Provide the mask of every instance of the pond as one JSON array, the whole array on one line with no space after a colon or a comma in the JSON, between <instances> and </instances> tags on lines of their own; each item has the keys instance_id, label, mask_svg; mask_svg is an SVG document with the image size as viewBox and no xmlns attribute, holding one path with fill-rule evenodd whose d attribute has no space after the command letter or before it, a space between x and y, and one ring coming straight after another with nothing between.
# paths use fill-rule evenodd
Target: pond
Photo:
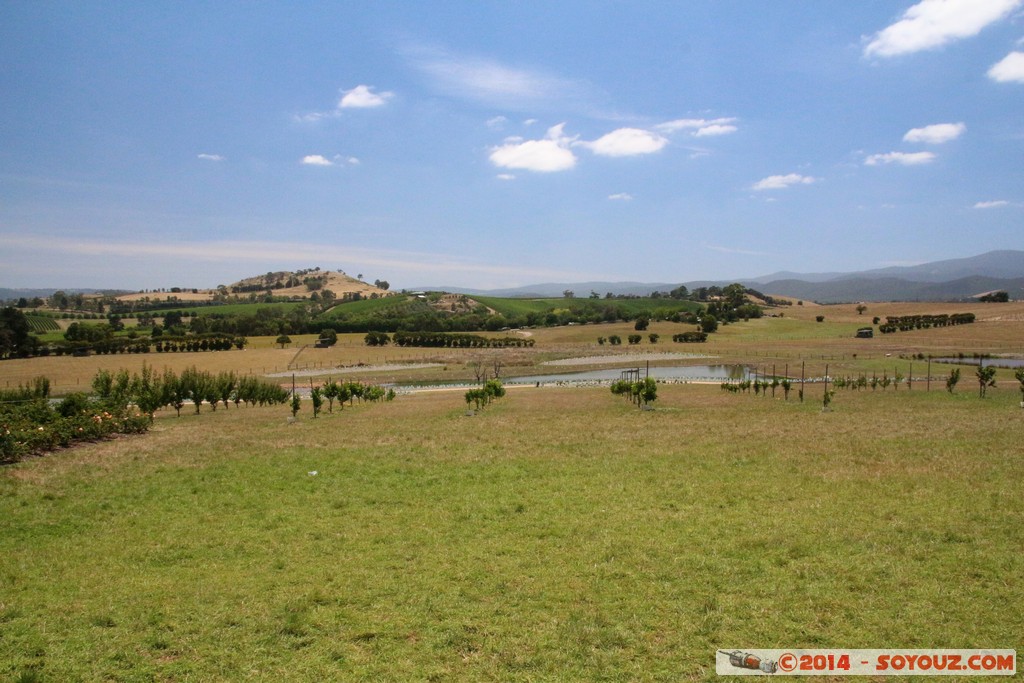
<instances>
[{"instance_id":1,"label":"pond","mask_svg":"<svg viewBox=\"0 0 1024 683\"><path fill-rule=\"evenodd\" d=\"M743 380L750 376L750 369L742 365L693 365L687 366L652 367L649 372L651 377L660 380L706 381L719 382L730 380ZM624 371L636 369L637 365L626 368L620 367L586 371L502 378L506 384L533 384L538 383L613 381L619 379ZM640 377L646 376L647 371L646 367L640 367Z\"/></svg>"},{"instance_id":2,"label":"pond","mask_svg":"<svg viewBox=\"0 0 1024 683\"><path fill-rule=\"evenodd\" d=\"M984 364L986 367L991 366L1003 368L1019 368L1024 367L1024 359L1014 358L984 358ZM947 358L932 358L934 362L951 364L974 365L978 365L980 359L976 358L968 357L961 358L957 357L949 357Z\"/></svg>"}]
</instances>

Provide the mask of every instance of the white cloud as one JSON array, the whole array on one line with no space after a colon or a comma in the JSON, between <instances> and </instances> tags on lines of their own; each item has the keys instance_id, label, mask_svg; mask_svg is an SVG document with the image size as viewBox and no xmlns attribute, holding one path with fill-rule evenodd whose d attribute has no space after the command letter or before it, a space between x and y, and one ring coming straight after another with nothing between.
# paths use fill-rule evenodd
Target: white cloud
<instances>
[{"instance_id":1,"label":"white cloud","mask_svg":"<svg viewBox=\"0 0 1024 683\"><path fill-rule=\"evenodd\" d=\"M607 134L592 142L580 142L579 145L589 148L596 154L603 156L619 157L655 153L669 143L667 139L653 132L635 128L621 128Z\"/></svg>"},{"instance_id":2,"label":"white cloud","mask_svg":"<svg viewBox=\"0 0 1024 683\"><path fill-rule=\"evenodd\" d=\"M1003 200L996 200L992 201L982 201L977 203L972 207L975 209L982 209L999 208L1009 206L1010 202Z\"/></svg>"},{"instance_id":3,"label":"white cloud","mask_svg":"<svg viewBox=\"0 0 1024 683\"><path fill-rule=\"evenodd\" d=\"M756 191L783 189L796 185L813 183L817 180L812 177L792 173L785 175L775 175L764 178L753 185L752 189Z\"/></svg>"},{"instance_id":4,"label":"white cloud","mask_svg":"<svg viewBox=\"0 0 1024 683\"><path fill-rule=\"evenodd\" d=\"M504 116L499 115L489 119L486 123L487 126L494 129L499 129L503 127L507 123L508 119Z\"/></svg>"},{"instance_id":5,"label":"white cloud","mask_svg":"<svg viewBox=\"0 0 1024 683\"><path fill-rule=\"evenodd\" d=\"M1010 53L999 62L992 66L987 73L988 77L993 80L999 82L1007 82L1024 83L1024 52L1015 51Z\"/></svg>"},{"instance_id":6,"label":"white cloud","mask_svg":"<svg viewBox=\"0 0 1024 683\"><path fill-rule=\"evenodd\" d=\"M905 11L899 20L875 34L864 48L864 57L891 57L940 47L956 40L974 36L987 26L1006 17L1021 4L1022 0L923 0Z\"/></svg>"},{"instance_id":7,"label":"white cloud","mask_svg":"<svg viewBox=\"0 0 1024 683\"><path fill-rule=\"evenodd\" d=\"M563 132L564 124L560 124L549 129L545 138L538 140L512 141L492 149L489 158L494 165L503 168L528 170L535 172L554 172L572 169L578 160L569 147L575 139L565 136Z\"/></svg>"},{"instance_id":8,"label":"white cloud","mask_svg":"<svg viewBox=\"0 0 1024 683\"><path fill-rule=\"evenodd\" d=\"M197 155L198 159L217 162L224 161L226 157L216 154L201 153Z\"/></svg>"},{"instance_id":9,"label":"white cloud","mask_svg":"<svg viewBox=\"0 0 1024 683\"><path fill-rule=\"evenodd\" d=\"M630 201L634 198L631 194L627 193L616 193L608 196L608 200L619 201Z\"/></svg>"},{"instance_id":10,"label":"white cloud","mask_svg":"<svg viewBox=\"0 0 1024 683\"><path fill-rule=\"evenodd\" d=\"M497 175L496 177L501 180L506 181L511 181L516 179L516 176L513 174L502 173Z\"/></svg>"},{"instance_id":11,"label":"white cloud","mask_svg":"<svg viewBox=\"0 0 1024 683\"><path fill-rule=\"evenodd\" d=\"M302 165L325 166L332 166L335 164L330 160L321 155L317 154L315 155L306 155L301 161Z\"/></svg>"},{"instance_id":12,"label":"white cloud","mask_svg":"<svg viewBox=\"0 0 1024 683\"><path fill-rule=\"evenodd\" d=\"M343 91L343 95L338 104L338 109L351 108L372 108L382 106L395 95L391 92L386 92L376 93L372 92L373 86L359 85L349 91Z\"/></svg>"},{"instance_id":13,"label":"white cloud","mask_svg":"<svg viewBox=\"0 0 1024 683\"><path fill-rule=\"evenodd\" d=\"M726 117L713 119L679 119L662 123L654 127L657 131L668 134L683 130L688 130L696 137L719 135L735 132L738 128L733 124L738 120L734 117Z\"/></svg>"},{"instance_id":14,"label":"white cloud","mask_svg":"<svg viewBox=\"0 0 1024 683\"><path fill-rule=\"evenodd\" d=\"M869 155L865 160L865 165L873 166L883 164L891 164L893 163L907 166L927 164L933 161L937 156L931 152L917 152L913 153L893 152L889 153Z\"/></svg>"},{"instance_id":15,"label":"white cloud","mask_svg":"<svg viewBox=\"0 0 1024 683\"><path fill-rule=\"evenodd\" d=\"M913 128L904 135L903 140L907 142L914 142L932 144L941 144L955 139L961 135L966 129L966 124L962 123L946 123L929 125L921 128Z\"/></svg>"},{"instance_id":16,"label":"white cloud","mask_svg":"<svg viewBox=\"0 0 1024 683\"><path fill-rule=\"evenodd\" d=\"M728 134L738 131L737 127L733 125L717 124L712 124L699 128L694 134L695 137L715 136Z\"/></svg>"}]
</instances>

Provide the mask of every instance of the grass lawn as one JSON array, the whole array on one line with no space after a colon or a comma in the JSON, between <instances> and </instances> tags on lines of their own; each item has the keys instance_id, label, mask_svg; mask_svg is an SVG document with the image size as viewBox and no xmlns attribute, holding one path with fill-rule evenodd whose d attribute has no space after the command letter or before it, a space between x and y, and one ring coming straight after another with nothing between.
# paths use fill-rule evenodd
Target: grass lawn
<instances>
[{"instance_id":1,"label":"grass lawn","mask_svg":"<svg viewBox=\"0 0 1024 683\"><path fill-rule=\"evenodd\" d=\"M1024 459L1019 448L1024 418L1016 389L999 387L984 401L962 383L960 391L839 392L832 413L820 412L820 387L809 388L807 403L728 394L712 386L661 386L656 411L640 412L605 389L516 389L477 416L467 417L460 392L423 393L310 419L308 401L293 425L286 407L159 417L151 434L59 452L0 470L0 677L53 681L284 681L364 680L513 681L684 681L712 679L715 648L836 647L1018 648L1024 647Z\"/></svg>"}]
</instances>

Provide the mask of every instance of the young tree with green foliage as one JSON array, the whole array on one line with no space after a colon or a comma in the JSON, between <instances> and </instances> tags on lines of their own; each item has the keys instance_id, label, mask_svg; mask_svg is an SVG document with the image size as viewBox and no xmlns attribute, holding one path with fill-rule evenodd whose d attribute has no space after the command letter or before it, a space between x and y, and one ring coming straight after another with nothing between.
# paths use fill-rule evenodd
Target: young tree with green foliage
<instances>
[{"instance_id":1,"label":"young tree with green foliage","mask_svg":"<svg viewBox=\"0 0 1024 683\"><path fill-rule=\"evenodd\" d=\"M980 398L985 398L988 388L996 386L995 376L996 372L995 366L987 366L979 365L976 374L979 384L979 394Z\"/></svg>"},{"instance_id":2,"label":"young tree with green foliage","mask_svg":"<svg viewBox=\"0 0 1024 683\"><path fill-rule=\"evenodd\" d=\"M285 334L282 334L276 338L275 343L279 344L283 350L284 346L293 343L289 336Z\"/></svg>"},{"instance_id":3,"label":"young tree with green foliage","mask_svg":"<svg viewBox=\"0 0 1024 683\"><path fill-rule=\"evenodd\" d=\"M323 395L328 401L329 413L333 413L333 402L338 398L340 386L337 382L332 379L327 382L323 385Z\"/></svg>"},{"instance_id":4,"label":"young tree with green foliage","mask_svg":"<svg viewBox=\"0 0 1024 683\"><path fill-rule=\"evenodd\" d=\"M313 413L313 419L317 418L322 406L324 396L322 387L313 387L311 390L311 398Z\"/></svg>"},{"instance_id":5,"label":"young tree with green foliage","mask_svg":"<svg viewBox=\"0 0 1024 683\"><path fill-rule=\"evenodd\" d=\"M960 379L961 373L959 368L953 368L946 380L945 385L948 393L953 394L955 387Z\"/></svg>"}]
</instances>

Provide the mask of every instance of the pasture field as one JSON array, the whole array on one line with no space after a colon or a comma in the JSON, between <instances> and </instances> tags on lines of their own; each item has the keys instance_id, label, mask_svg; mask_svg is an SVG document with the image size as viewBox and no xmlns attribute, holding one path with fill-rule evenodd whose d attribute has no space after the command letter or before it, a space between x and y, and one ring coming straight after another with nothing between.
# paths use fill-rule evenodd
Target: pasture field
<instances>
[{"instance_id":1,"label":"pasture field","mask_svg":"<svg viewBox=\"0 0 1024 683\"><path fill-rule=\"evenodd\" d=\"M381 405L359 405L311 420L308 405L291 425L286 407L219 410L198 416L162 414L149 434L57 452L3 469L0 480L0 676L44 681L185 680L697 681L713 679L716 647L883 647L1018 648L1024 647L1024 507L1024 463L1019 448L1024 416L1010 390L982 401L970 392L841 392L831 413L821 413L817 394L802 403L726 394L714 386L662 386L656 411L641 412L602 388L517 389L476 416L467 417L460 392L421 392Z\"/></svg>"},{"instance_id":2,"label":"pasture field","mask_svg":"<svg viewBox=\"0 0 1024 683\"><path fill-rule=\"evenodd\" d=\"M697 302L660 298L615 299L565 298L538 298L534 299L479 296L473 295L472 299L508 317L526 315L530 313L541 313L551 310L567 310L571 308L579 308L584 310L600 312L609 307L624 311L632 316L640 314L652 314L656 311L697 311L701 306Z\"/></svg>"},{"instance_id":3,"label":"pasture field","mask_svg":"<svg viewBox=\"0 0 1024 683\"><path fill-rule=\"evenodd\" d=\"M252 303L245 303L214 305L191 306L186 300L179 308L164 308L148 311L148 313L158 318L171 311L176 311L186 316L194 316L208 314L231 315L253 315L258 311L264 309L275 309L286 311L308 304L308 301L292 302Z\"/></svg>"},{"instance_id":4,"label":"pasture field","mask_svg":"<svg viewBox=\"0 0 1024 683\"><path fill-rule=\"evenodd\" d=\"M137 372L145 362L160 372L165 366L177 372L192 366L213 372L224 370L257 375L320 369L328 376L332 368L366 365L365 379L380 382L403 381L393 370L375 374L374 366L401 363L441 363L444 367L430 372L416 371L412 379L427 381L471 378L470 363L502 361L504 376L535 374L542 361L575 356L646 352L705 354L723 363L750 364L763 372L788 370L791 377L799 377L801 363L808 377L822 376L827 366L830 375L893 374L898 369L903 375L925 376L926 362L908 360L921 354L938 357L977 353L1024 355L1024 301L1005 304L890 303L869 305L863 316L857 313L853 304L828 306L791 306L768 310L783 317L767 317L722 326L703 344L673 344L671 336L694 326L665 322L652 322L639 345L598 345L598 338L619 335L623 340L635 333L632 323L585 324L483 334L501 337L516 333L535 340L535 348L490 350L367 347L362 333L339 334L337 346L326 349L311 348L317 335L292 335L292 343L281 350L274 337L250 337L246 350L196 353L157 353L76 358L62 356L0 362L0 388L16 387L42 374L50 378L55 395L84 390L99 369L114 370L124 367ZM873 339L854 339L856 328L870 324L872 316L950 313L975 312L978 321L973 324L875 335ZM950 367L933 363L932 377L947 376ZM373 306L401 304L400 298L365 301ZM997 376L1001 384L1013 384L1012 372L1000 370ZM661 335L657 344L649 343L649 333ZM668 364L703 363L699 359ZM825 315L824 323L815 322L815 315ZM363 301L343 305L361 306Z\"/></svg>"}]
</instances>

